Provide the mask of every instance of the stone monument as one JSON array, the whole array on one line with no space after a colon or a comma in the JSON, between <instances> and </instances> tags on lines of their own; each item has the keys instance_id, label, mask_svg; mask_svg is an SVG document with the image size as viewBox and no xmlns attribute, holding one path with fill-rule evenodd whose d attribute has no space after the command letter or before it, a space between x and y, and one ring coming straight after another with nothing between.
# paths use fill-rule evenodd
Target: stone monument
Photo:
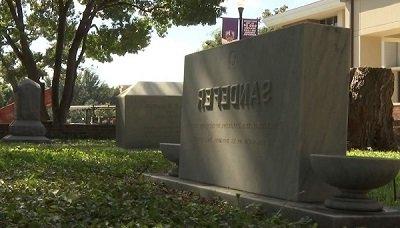
<instances>
[{"instance_id":1,"label":"stone monument","mask_svg":"<svg viewBox=\"0 0 400 228\"><path fill-rule=\"evenodd\" d=\"M342 209L350 205L353 209L355 204L342 204L343 200L350 199L354 201L342 188L350 180L369 175L355 175L337 183L330 175L345 175L343 170L334 171L333 165L329 166L330 172L322 173L323 166L312 166L310 154L323 155L325 164L335 158L335 164L343 164L363 170L374 161L362 162L358 159L347 160L346 154L348 99L348 75L350 67L350 44L351 34L349 29L316 24L306 23L286 28L255 37L186 56L185 61L185 73L182 104L181 147L160 147L168 159L178 165L179 177L156 175L147 175L154 180L163 182L170 186L197 192L203 196L219 196L231 202L239 204L261 204L267 213L280 213L284 216L296 220L305 217L311 217L321 227L392 227L400 221L400 213L394 209L382 208L382 212L366 212L331 209ZM398 163L394 160L392 169L381 169L377 175L390 171L383 179L388 180L395 174ZM357 196L365 197L365 193L375 186L376 180L366 182ZM381 210L380 206L372 202L369 206L375 211ZM371 202L365 199L361 203ZM358 189L352 185L352 189Z\"/></svg>"},{"instance_id":2,"label":"stone monument","mask_svg":"<svg viewBox=\"0 0 400 228\"><path fill-rule=\"evenodd\" d=\"M158 147L159 143L164 142L179 143L180 133L181 105L182 87L182 83L176 82L137 82L124 91L118 98L116 112L117 112L116 135L117 145L124 148L153 147Z\"/></svg>"},{"instance_id":3,"label":"stone monument","mask_svg":"<svg viewBox=\"0 0 400 228\"><path fill-rule=\"evenodd\" d=\"M312 171L309 160L309 153L317 153L335 155L344 155L346 151L346 132L348 95L347 78L349 67L349 31L341 28L308 24L302 24L237 43L186 56L185 69L180 160L179 161L179 178L236 189L292 201L312 202L321 201L333 193L333 189L316 178Z\"/></svg>"},{"instance_id":4,"label":"stone monument","mask_svg":"<svg viewBox=\"0 0 400 228\"><path fill-rule=\"evenodd\" d=\"M46 129L40 120L41 91L40 85L37 83L29 79L24 79L17 88L14 95L15 97L15 120L11 123L9 127L9 133L11 134L6 136L1 140L6 141L22 141L26 142L47 143L51 141L45 136L46 132Z\"/></svg>"}]
</instances>

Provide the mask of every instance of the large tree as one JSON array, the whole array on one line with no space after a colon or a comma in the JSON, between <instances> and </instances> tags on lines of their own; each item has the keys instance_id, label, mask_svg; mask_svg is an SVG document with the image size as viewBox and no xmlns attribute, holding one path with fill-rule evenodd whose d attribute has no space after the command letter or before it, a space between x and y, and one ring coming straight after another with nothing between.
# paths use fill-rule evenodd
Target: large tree
<instances>
[{"instance_id":1,"label":"large tree","mask_svg":"<svg viewBox=\"0 0 400 228\"><path fill-rule=\"evenodd\" d=\"M73 93L79 65L88 57L102 62L112 61L112 54L123 55L127 53L135 53L150 44L151 33L156 32L161 36L165 35L169 26L178 25L214 24L217 17L221 15L225 9L219 5L224 0L40 0L2 0L0 4L0 16L1 52L5 54L13 54L25 71L28 78L38 82L46 67L52 72L53 108L53 120L55 124L64 123L73 98ZM47 47L43 52L34 52L32 47L35 42ZM60 91L61 84L64 88Z\"/></svg>"},{"instance_id":2,"label":"large tree","mask_svg":"<svg viewBox=\"0 0 400 228\"><path fill-rule=\"evenodd\" d=\"M100 80L98 75L93 72L89 70L86 70L79 73L75 85L74 97L71 105L99 105L114 104L115 106L115 101L116 97L119 93L119 89L115 87L111 87L106 84Z\"/></svg>"}]
</instances>

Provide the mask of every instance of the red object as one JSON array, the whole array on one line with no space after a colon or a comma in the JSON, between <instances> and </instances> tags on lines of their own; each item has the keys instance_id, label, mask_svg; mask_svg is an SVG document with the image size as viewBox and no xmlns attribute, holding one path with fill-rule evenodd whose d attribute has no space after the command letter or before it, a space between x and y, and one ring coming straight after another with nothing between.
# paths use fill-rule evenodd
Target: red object
<instances>
[{"instance_id":1,"label":"red object","mask_svg":"<svg viewBox=\"0 0 400 228\"><path fill-rule=\"evenodd\" d=\"M0 109L0 123L11 123L14 119L14 102L11 103L1 108ZM53 89L49 88L45 90L45 96L44 100L46 108L47 107L51 107L52 105L52 90Z\"/></svg>"},{"instance_id":2,"label":"red object","mask_svg":"<svg viewBox=\"0 0 400 228\"><path fill-rule=\"evenodd\" d=\"M46 89L44 93L45 95L44 102L46 107L51 107L52 105L52 90L53 89L50 88Z\"/></svg>"}]
</instances>

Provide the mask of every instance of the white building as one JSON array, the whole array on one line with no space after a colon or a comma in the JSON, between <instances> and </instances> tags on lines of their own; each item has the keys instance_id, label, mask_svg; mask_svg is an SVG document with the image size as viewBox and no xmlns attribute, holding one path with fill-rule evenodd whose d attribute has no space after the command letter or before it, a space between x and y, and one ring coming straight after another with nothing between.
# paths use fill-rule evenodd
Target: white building
<instances>
[{"instance_id":1,"label":"white building","mask_svg":"<svg viewBox=\"0 0 400 228\"><path fill-rule=\"evenodd\" d=\"M395 91L393 97L393 102L399 102L399 83L400 61L400 0L321 0L310 4L290 10L282 14L272 16L265 19L264 22L268 27L282 27L306 21L310 21L343 27L352 28L352 54L352 65L356 67L358 66L381 67L391 68L395 74Z\"/></svg>"}]
</instances>

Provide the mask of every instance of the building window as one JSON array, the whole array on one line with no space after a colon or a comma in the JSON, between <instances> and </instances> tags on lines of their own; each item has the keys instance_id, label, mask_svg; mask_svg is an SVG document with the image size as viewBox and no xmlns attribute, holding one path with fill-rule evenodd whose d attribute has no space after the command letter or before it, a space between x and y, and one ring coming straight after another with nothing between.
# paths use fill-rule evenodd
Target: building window
<instances>
[{"instance_id":1,"label":"building window","mask_svg":"<svg viewBox=\"0 0 400 228\"><path fill-rule=\"evenodd\" d=\"M330 25L332 26L336 26L338 25L337 20L337 16L333 16L335 17L326 18L322 20L320 20L320 24Z\"/></svg>"}]
</instances>

